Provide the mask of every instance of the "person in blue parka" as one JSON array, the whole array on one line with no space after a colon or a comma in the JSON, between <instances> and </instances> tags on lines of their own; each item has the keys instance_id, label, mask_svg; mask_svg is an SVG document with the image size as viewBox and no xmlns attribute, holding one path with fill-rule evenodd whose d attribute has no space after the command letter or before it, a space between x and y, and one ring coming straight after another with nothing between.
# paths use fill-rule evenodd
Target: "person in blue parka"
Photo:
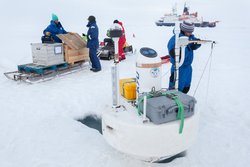
<instances>
[{"instance_id":1,"label":"person in blue parka","mask_svg":"<svg viewBox=\"0 0 250 167\"><path fill-rule=\"evenodd\" d=\"M98 27L96 23L96 18L92 15L88 17L88 21L87 28L88 26L87 39L87 46L89 49L89 55L92 66L91 71L96 72L101 71L101 66L99 58L97 56L97 50L99 47L99 38L98 40L99 32Z\"/></svg>"},{"instance_id":2,"label":"person in blue parka","mask_svg":"<svg viewBox=\"0 0 250 167\"><path fill-rule=\"evenodd\" d=\"M61 24L58 19L57 15L53 14L52 15L52 20L51 20L49 25L47 27L43 32L44 35L47 35L49 33L54 41L54 42L58 43L62 43L62 42L57 36L57 34L67 34L68 32L64 30L63 26Z\"/></svg>"},{"instance_id":3,"label":"person in blue parka","mask_svg":"<svg viewBox=\"0 0 250 167\"><path fill-rule=\"evenodd\" d=\"M184 93L188 93L189 90L191 85L192 75L192 69L193 55L194 57L193 51L199 48L202 45L195 43L191 43L187 45L185 49L185 58L183 63L179 68L179 85L178 90ZM172 65L171 68L171 75L169 81L169 89L174 89L175 83L175 33L174 36L172 36L168 43L168 49L170 57L170 61ZM181 31L179 35L179 37L183 36L187 36L189 39L190 40L200 40L197 38L192 34L194 30L194 24L186 21L184 21L180 26Z\"/></svg>"}]
</instances>

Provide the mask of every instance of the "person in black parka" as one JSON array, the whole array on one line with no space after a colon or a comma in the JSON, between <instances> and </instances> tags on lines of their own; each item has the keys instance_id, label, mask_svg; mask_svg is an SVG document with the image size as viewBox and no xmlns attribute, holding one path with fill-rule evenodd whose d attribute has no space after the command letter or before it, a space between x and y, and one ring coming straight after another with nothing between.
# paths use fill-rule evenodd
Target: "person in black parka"
<instances>
[{"instance_id":1,"label":"person in black parka","mask_svg":"<svg viewBox=\"0 0 250 167\"><path fill-rule=\"evenodd\" d=\"M97 50L99 47L99 38L98 40L99 32L98 27L96 23L96 18L92 15L88 17L88 22L87 27L89 28L87 34L87 46L89 49L89 54L90 60L92 64L92 68L90 70L94 72L102 71L101 70L101 66L99 58L98 59L96 52L97 54Z\"/></svg>"}]
</instances>

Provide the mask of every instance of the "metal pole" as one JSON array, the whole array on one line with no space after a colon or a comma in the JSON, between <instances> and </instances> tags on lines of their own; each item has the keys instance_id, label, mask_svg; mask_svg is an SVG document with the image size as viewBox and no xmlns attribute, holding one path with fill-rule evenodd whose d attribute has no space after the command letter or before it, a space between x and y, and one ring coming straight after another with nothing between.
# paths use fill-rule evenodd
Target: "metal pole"
<instances>
[{"instance_id":1,"label":"metal pole","mask_svg":"<svg viewBox=\"0 0 250 167\"><path fill-rule=\"evenodd\" d=\"M181 46L181 58L179 63L179 67L181 67L185 59L185 50L186 46Z\"/></svg>"},{"instance_id":2,"label":"metal pole","mask_svg":"<svg viewBox=\"0 0 250 167\"><path fill-rule=\"evenodd\" d=\"M117 67L114 63L111 67L112 81L112 94L113 108L116 108L118 105L118 98L117 93L118 95L117 82L118 72Z\"/></svg>"},{"instance_id":3,"label":"metal pole","mask_svg":"<svg viewBox=\"0 0 250 167\"><path fill-rule=\"evenodd\" d=\"M175 31L174 29L175 35L175 74L174 72L175 78L175 84L174 86L176 90L178 90L179 84L179 60L180 54L179 56L180 52L179 40L180 28L180 23L178 20L175 24Z\"/></svg>"},{"instance_id":4,"label":"metal pole","mask_svg":"<svg viewBox=\"0 0 250 167\"><path fill-rule=\"evenodd\" d=\"M119 106L120 105L119 90L119 63L118 46L118 42L119 38L111 38L113 39L115 48L114 63L111 68L112 74L112 89L113 103L113 107L115 108Z\"/></svg>"},{"instance_id":5,"label":"metal pole","mask_svg":"<svg viewBox=\"0 0 250 167\"><path fill-rule=\"evenodd\" d=\"M112 38L114 42L115 51L114 49L115 52L114 55L115 53L114 58L114 62L115 64L119 63L119 59L118 50L118 44L119 38Z\"/></svg>"}]
</instances>

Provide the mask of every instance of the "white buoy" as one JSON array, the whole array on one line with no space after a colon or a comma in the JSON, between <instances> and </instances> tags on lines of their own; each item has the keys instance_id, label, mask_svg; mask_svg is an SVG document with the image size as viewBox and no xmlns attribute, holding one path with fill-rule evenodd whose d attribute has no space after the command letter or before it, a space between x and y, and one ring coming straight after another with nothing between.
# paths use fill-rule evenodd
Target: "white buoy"
<instances>
[{"instance_id":1,"label":"white buoy","mask_svg":"<svg viewBox=\"0 0 250 167\"><path fill-rule=\"evenodd\" d=\"M156 162L170 157L180 153L190 148L194 142L196 138L198 130L199 116L197 112L191 117L185 119L185 126L182 134L179 134L180 121L175 121L163 124L156 125L151 122L144 122L142 116L138 116L137 112L131 105L127 105L127 102L123 102L123 98L120 103L126 107L126 111L121 109L116 112L109 111L105 111L102 116L102 132L103 136L109 145L121 152L129 155L137 159L149 162Z\"/></svg>"},{"instance_id":2,"label":"white buoy","mask_svg":"<svg viewBox=\"0 0 250 167\"><path fill-rule=\"evenodd\" d=\"M155 124L146 117L147 103L146 95L154 86L155 90L161 90L161 60L155 51L149 48L141 48L136 63L138 93L143 94L144 101L143 106L144 113L140 116L138 113L138 108L127 102L124 98L120 98L120 107L112 108L115 110L105 111L102 115L102 134L106 141L114 148L135 158L149 162L156 162L170 157L180 153L188 149L194 142L197 134L199 114L197 113L190 117L185 119L185 126L183 132L179 133L180 124L179 120L161 124Z\"/></svg>"},{"instance_id":3,"label":"white buoy","mask_svg":"<svg viewBox=\"0 0 250 167\"><path fill-rule=\"evenodd\" d=\"M139 50L139 51L136 62L136 73L137 91L137 95L146 92L150 92L154 86L155 90L160 90L161 88L161 71L162 73L161 65L162 67L161 59L157 54L157 52L150 48L144 47Z\"/></svg>"},{"instance_id":4,"label":"white buoy","mask_svg":"<svg viewBox=\"0 0 250 167\"><path fill-rule=\"evenodd\" d=\"M140 94L140 99L145 99L141 106L144 106L142 110L144 113L140 115L138 112L139 105L138 101L128 101L124 98L120 98L119 106L124 106L122 107L117 107L103 112L102 117L102 134L106 141L114 148L122 152L144 161L153 162L157 162L167 158L171 157L184 151L191 147L197 136L199 119L199 112L197 112L197 107L194 109L194 104L197 100L193 100L192 108L189 102L184 106L180 106L177 101L175 106L166 104L164 99L162 104L157 98L157 96L149 97L149 100L146 94L152 94L151 89L161 92L161 59L153 49L144 47L140 49L136 64L137 99ZM177 40L175 50L179 53L181 47L183 53L183 51L188 43L199 43L210 42L208 41L190 41L186 38L180 38L178 34L175 39ZM145 112L159 116L159 118L165 120L159 124L155 122ZM179 57L185 57L182 55L177 54L176 62L177 74L179 66L183 63L184 60L179 61ZM166 114L170 114L170 110L175 119L170 121L165 121ZM155 99L156 108L146 111L150 108L149 102ZM168 107L168 108L156 113L161 104L165 105L161 108ZM181 121L174 115L183 113ZM176 35L179 31L179 24L176 23ZM184 113L192 112L194 114L185 117ZM188 96L182 93L184 97L182 103L184 103ZM176 101L177 94L173 93ZM178 89L178 82L174 87ZM168 90L166 94L172 92ZM180 112L179 108L184 109ZM166 97L161 96L159 97L167 98L167 94ZM174 110L173 108L178 108L178 110ZM183 128L181 132L179 128Z\"/></svg>"}]
</instances>

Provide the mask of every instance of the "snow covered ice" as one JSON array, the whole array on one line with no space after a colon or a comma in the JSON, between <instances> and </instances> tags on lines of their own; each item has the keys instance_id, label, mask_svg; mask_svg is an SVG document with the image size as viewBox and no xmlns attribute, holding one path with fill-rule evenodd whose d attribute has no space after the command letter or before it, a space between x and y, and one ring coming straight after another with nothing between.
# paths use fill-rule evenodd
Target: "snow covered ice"
<instances>
[{"instance_id":1,"label":"snow covered ice","mask_svg":"<svg viewBox=\"0 0 250 167\"><path fill-rule=\"evenodd\" d=\"M250 155L250 115L248 111L250 84L249 46L248 42L250 26L248 19L250 2L248 0L230 1L223 0L219 1L214 0L204 1L191 0L187 1L191 11L196 11L207 20L220 20L215 28L196 28L194 34L203 39L210 39L218 42L214 49L210 71L207 69L195 95L197 102L197 112L200 112L200 124L198 137L195 143L187 152L186 156L175 160L167 164L151 164L139 161L127 155L120 153L109 146L98 131L92 129L82 124L76 120L91 114L101 115L103 111L110 109L112 104L111 95L111 79L110 66L113 61L101 61L103 68L101 72L96 73L86 70L42 83L30 85L14 82L1 75L0 80L0 167L72 167L81 166L100 167L131 166L142 167L175 166L179 167L194 166L200 167L223 166L248 166L248 159ZM162 56L167 54L167 43L172 34L173 27L157 27L154 22L171 8L176 1L180 12L185 1L180 0L138 1L129 0L122 2L113 0L105 1L92 0L92 1L79 0L65 1L53 0L35 1L27 0L19 1L9 0L1 2L0 11L1 29L1 50L0 73L17 69L17 65L32 62L30 43L39 42L43 30L50 21L51 13L56 13L66 30L76 32L80 34L87 31L87 17L95 14L100 31L99 39L102 40L106 36L106 31L111 25L114 19L119 19L123 21L128 42L138 49L144 46L153 48ZM196 51L193 66L193 77L192 86L189 94L193 95L196 88L206 62L210 54L210 45L206 44ZM120 77L133 77L135 73L135 56L127 56L126 60L120 63ZM168 73L163 78L162 84L168 86ZM169 67L164 66L166 74Z\"/></svg>"}]
</instances>

